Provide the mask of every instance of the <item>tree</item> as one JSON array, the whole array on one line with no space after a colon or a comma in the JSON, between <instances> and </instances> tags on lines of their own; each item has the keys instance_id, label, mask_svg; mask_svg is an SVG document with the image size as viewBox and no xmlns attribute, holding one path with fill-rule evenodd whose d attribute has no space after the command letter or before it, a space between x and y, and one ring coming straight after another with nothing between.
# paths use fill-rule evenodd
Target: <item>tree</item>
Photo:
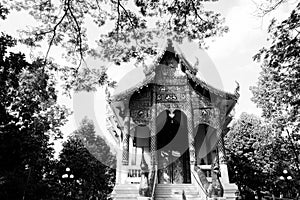
<instances>
[{"instance_id":1,"label":"tree","mask_svg":"<svg viewBox=\"0 0 300 200\"><path fill-rule=\"evenodd\" d=\"M60 138L61 134L59 127L65 123L68 112L66 108L57 105L56 100L55 80L52 73L54 66L50 63L45 63L38 59L31 63L27 62L23 53L14 53L8 52L9 48L16 45L16 41L11 36L1 33L0 40L0 142L0 199L39 199L51 197L49 180L51 179L51 175L52 167L55 163L53 159L54 150L51 146L50 138ZM0 13L1 19L5 19L9 11L0 4Z\"/></svg>"},{"instance_id":2,"label":"tree","mask_svg":"<svg viewBox=\"0 0 300 200\"><path fill-rule=\"evenodd\" d=\"M285 164L291 171L294 180L293 184L295 188L299 188L300 180L300 148L299 144L300 140L300 91L299 87L300 77L300 47L300 4L299 2L287 19L279 23L275 20L273 20L268 30L269 34L270 46L262 48L257 55L253 56L255 61L262 61L261 67L262 69L257 86L250 88L253 93L253 100L262 110L262 116L271 124L273 133L276 137L275 143L276 149L273 150L278 153L274 154L274 159L277 159L278 165Z\"/></svg>"},{"instance_id":3,"label":"tree","mask_svg":"<svg viewBox=\"0 0 300 200\"><path fill-rule=\"evenodd\" d=\"M65 190L71 193L70 194L71 198L80 199L91 199L89 198L107 199L109 194L110 194L114 185L115 173L115 162L116 164L115 156L111 152L104 139L95 134L94 125L92 121L84 117L78 130L74 131L67 141L63 144L63 148L60 154L60 174L62 175L68 166L74 175L74 179L72 183L68 185L65 185Z\"/></svg>"},{"instance_id":4,"label":"tree","mask_svg":"<svg viewBox=\"0 0 300 200\"><path fill-rule=\"evenodd\" d=\"M32 63L27 62L23 53L8 53L8 48L15 45L16 41L9 36L3 33L0 37L0 138L0 199L40 199L46 197L48 188L47 177L50 173L53 162L53 155L54 151L51 145L50 138L60 138L61 134L59 127L65 123L68 112L66 108L57 105L56 100L55 80L51 72L53 68L50 62L45 64L41 60L37 60Z\"/></svg>"},{"instance_id":5,"label":"tree","mask_svg":"<svg viewBox=\"0 0 300 200\"><path fill-rule=\"evenodd\" d=\"M257 116L244 113L242 113L238 120L235 121L225 139L226 147L228 152L229 160L228 164L229 168L230 176L235 184L236 182L242 195L246 196L246 199L250 198L254 199L254 194L259 191L269 191L272 181L270 178L274 168L274 163L270 162L270 160L273 156L271 146L273 138L269 127L260 120Z\"/></svg>"},{"instance_id":6,"label":"tree","mask_svg":"<svg viewBox=\"0 0 300 200\"><path fill-rule=\"evenodd\" d=\"M197 41L201 47L205 46L205 39L221 35L229 29L223 25L223 18L218 14L204 9L204 3L211 0L176 0L172 1L156 0L135 0L134 2L126 0L111 0L107 1L101 0L64 0L60 1L40 0L14 1L4 0L5 5L13 9L26 11L38 21L37 26L22 31L21 41L26 44L32 47L38 47L44 44L45 40L48 44L48 48L45 53L46 59L52 46L57 46L65 48L64 56L79 67L67 68L67 71L73 76L77 76L79 68L87 55L98 57L112 61L118 65L122 62L127 62L131 60L142 62L145 57L157 55L158 39L162 36L168 36L179 42L186 38ZM97 39L98 48L94 49L88 46L89 39L87 33L87 22L99 28L99 35ZM100 66L87 66L90 67L98 67ZM105 65L103 69L108 68Z\"/></svg>"}]
</instances>

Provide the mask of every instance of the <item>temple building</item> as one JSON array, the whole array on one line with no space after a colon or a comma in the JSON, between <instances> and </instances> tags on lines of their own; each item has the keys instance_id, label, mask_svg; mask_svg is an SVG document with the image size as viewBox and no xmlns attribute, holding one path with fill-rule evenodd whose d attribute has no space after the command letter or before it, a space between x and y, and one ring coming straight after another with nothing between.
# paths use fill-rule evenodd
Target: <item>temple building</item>
<instances>
[{"instance_id":1,"label":"temple building","mask_svg":"<svg viewBox=\"0 0 300 200\"><path fill-rule=\"evenodd\" d=\"M191 62L177 43L167 40L154 59L149 64L145 64L138 69L142 74L137 83L128 83L128 87L123 84L123 90L117 92L109 97L110 113L107 118L111 135L115 137L120 149L117 158L117 164L116 185L111 195L113 199L193 199L221 199L232 200L236 198L237 186L229 181L224 145L224 136L229 130L228 125L232 119L231 113L239 97L238 87L234 93L229 93L214 87L197 76L200 66ZM202 60L201 55L196 59Z\"/></svg>"}]
</instances>

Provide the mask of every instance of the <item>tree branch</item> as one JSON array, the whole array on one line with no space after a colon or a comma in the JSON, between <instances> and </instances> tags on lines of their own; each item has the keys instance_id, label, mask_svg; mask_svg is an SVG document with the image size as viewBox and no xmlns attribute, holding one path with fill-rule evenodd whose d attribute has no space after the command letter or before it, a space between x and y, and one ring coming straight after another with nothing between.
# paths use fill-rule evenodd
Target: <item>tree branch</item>
<instances>
[{"instance_id":1,"label":"tree branch","mask_svg":"<svg viewBox=\"0 0 300 200\"><path fill-rule=\"evenodd\" d=\"M78 22L76 17L73 12L71 6L71 1L73 0L68 0L68 2L67 7L70 13L72 18L75 23L75 27L74 28L76 32L78 31L78 34L77 32L76 35L76 41L77 41L79 45L79 49L80 59L78 67L76 71L78 71L78 69L81 65L83 59L84 61L83 55L82 38L81 28Z\"/></svg>"},{"instance_id":2,"label":"tree branch","mask_svg":"<svg viewBox=\"0 0 300 200\"><path fill-rule=\"evenodd\" d=\"M120 19L120 8L119 10L120 6L120 0L118 0L117 9L118 16L117 21L117 29L116 27L117 35L117 40L115 45L115 49L117 45L119 40L119 33Z\"/></svg>"},{"instance_id":3,"label":"tree branch","mask_svg":"<svg viewBox=\"0 0 300 200\"><path fill-rule=\"evenodd\" d=\"M208 21L203 19L198 13L197 8L196 8L194 3L193 0L188 1L191 3L196 16L197 17L201 20L208 23Z\"/></svg>"},{"instance_id":4,"label":"tree branch","mask_svg":"<svg viewBox=\"0 0 300 200\"><path fill-rule=\"evenodd\" d=\"M132 27L134 36L135 36L136 45L139 46L137 40L138 37L137 36L135 31L135 27L132 21L131 17L125 8L121 3L120 0L118 0L119 5L124 11Z\"/></svg>"},{"instance_id":5,"label":"tree branch","mask_svg":"<svg viewBox=\"0 0 300 200\"><path fill-rule=\"evenodd\" d=\"M96 0L96 4L99 10L101 10L99 2L99 0Z\"/></svg>"},{"instance_id":6,"label":"tree branch","mask_svg":"<svg viewBox=\"0 0 300 200\"><path fill-rule=\"evenodd\" d=\"M64 14L59 21L53 28L54 29L45 32L39 33L42 34L47 34L52 32L53 34L51 39L46 53L45 58L44 64L45 64L51 48L53 44L56 34L56 31L58 27L63 21L64 19L67 15L67 9L66 11L65 9Z\"/></svg>"},{"instance_id":7,"label":"tree branch","mask_svg":"<svg viewBox=\"0 0 300 200\"><path fill-rule=\"evenodd\" d=\"M268 6L267 8L263 8L263 4L259 5L253 0L251 0L255 5L260 12L258 15L259 17L263 17L265 16L274 10L283 3L287 1L288 0L279 0L273 5Z\"/></svg>"}]
</instances>

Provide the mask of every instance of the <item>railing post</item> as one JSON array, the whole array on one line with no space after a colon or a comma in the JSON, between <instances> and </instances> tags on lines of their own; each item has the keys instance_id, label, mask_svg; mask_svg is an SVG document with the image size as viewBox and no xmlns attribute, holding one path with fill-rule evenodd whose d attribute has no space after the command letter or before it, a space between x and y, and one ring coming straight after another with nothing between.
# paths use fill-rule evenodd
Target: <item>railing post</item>
<instances>
[{"instance_id":1,"label":"railing post","mask_svg":"<svg viewBox=\"0 0 300 200\"><path fill-rule=\"evenodd\" d=\"M140 166L141 168L141 180L139 190L139 194L144 197L149 197L150 195L150 190L148 177L149 171L149 169L144 157L144 148L142 151L142 157Z\"/></svg>"}]
</instances>

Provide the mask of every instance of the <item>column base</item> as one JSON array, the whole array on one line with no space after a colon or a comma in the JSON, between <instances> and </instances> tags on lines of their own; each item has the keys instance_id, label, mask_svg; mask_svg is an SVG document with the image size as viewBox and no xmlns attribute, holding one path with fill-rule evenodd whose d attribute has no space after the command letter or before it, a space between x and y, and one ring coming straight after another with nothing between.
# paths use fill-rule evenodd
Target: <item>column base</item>
<instances>
[{"instance_id":1,"label":"column base","mask_svg":"<svg viewBox=\"0 0 300 200\"><path fill-rule=\"evenodd\" d=\"M226 199L227 200L236 200L237 196L236 194L238 190L238 188L236 184L223 184L224 192L224 196Z\"/></svg>"},{"instance_id":2,"label":"column base","mask_svg":"<svg viewBox=\"0 0 300 200\"><path fill-rule=\"evenodd\" d=\"M119 177L118 184L127 184L128 171L128 167L126 166L121 166L118 170L117 168L118 174L118 179Z\"/></svg>"},{"instance_id":3,"label":"column base","mask_svg":"<svg viewBox=\"0 0 300 200\"><path fill-rule=\"evenodd\" d=\"M229 180L228 169L227 164L220 164L220 169L221 175L220 180L224 190L224 198L226 198L226 200L236 200L236 194L238 190L238 188L236 184L232 183L231 184Z\"/></svg>"}]
</instances>

